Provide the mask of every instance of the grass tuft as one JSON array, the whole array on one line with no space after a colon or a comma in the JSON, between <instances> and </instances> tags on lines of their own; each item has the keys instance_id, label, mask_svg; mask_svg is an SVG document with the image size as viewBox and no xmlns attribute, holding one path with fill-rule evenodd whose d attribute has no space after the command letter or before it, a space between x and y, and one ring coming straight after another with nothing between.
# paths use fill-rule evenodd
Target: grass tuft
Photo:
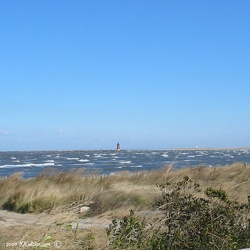
<instances>
[{"instance_id":1,"label":"grass tuft","mask_svg":"<svg viewBox=\"0 0 250 250\"><path fill-rule=\"evenodd\" d=\"M180 181L185 176L191 178L194 182L199 183L203 190L210 187L217 188L223 188L232 199L236 199L241 202L246 202L248 193L250 190L250 168L246 164L238 163L228 166L218 166L213 168L203 166L193 167L177 170L169 166L154 171L133 173L127 172L123 172L110 176L101 176L95 173L88 172L84 169L68 171L57 171L53 169L47 169L34 179L22 179L22 173L16 173L5 179L0 180L0 207L7 210L23 213L32 213L49 212L59 209L68 209L73 206L82 205L91 205L90 214L95 215L124 208L139 209L147 209L161 195L157 186L163 183Z\"/></svg>"}]
</instances>

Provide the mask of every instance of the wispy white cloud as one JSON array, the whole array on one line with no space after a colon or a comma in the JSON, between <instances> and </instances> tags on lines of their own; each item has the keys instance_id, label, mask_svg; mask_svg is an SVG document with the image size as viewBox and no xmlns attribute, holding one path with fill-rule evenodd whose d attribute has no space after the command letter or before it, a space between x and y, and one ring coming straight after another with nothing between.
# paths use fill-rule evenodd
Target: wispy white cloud
<instances>
[{"instance_id":1,"label":"wispy white cloud","mask_svg":"<svg viewBox=\"0 0 250 250\"><path fill-rule=\"evenodd\" d=\"M2 129L0 129L0 136L3 135L10 135L10 132Z\"/></svg>"}]
</instances>

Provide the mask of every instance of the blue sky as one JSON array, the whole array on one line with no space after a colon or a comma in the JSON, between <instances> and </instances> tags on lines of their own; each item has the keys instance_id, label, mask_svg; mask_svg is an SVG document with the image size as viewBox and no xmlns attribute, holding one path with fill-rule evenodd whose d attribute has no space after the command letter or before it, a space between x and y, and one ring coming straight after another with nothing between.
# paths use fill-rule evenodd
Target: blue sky
<instances>
[{"instance_id":1,"label":"blue sky","mask_svg":"<svg viewBox=\"0 0 250 250\"><path fill-rule=\"evenodd\" d=\"M0 6L0 150L62 150L115 149L116 143L120 142L122 149L161 149L181 147L243 147L250 146L250 48L250 0L188 0L156 0L71 0L48 0L36 1L2 0Z\"/></svg>"}]
</instances>

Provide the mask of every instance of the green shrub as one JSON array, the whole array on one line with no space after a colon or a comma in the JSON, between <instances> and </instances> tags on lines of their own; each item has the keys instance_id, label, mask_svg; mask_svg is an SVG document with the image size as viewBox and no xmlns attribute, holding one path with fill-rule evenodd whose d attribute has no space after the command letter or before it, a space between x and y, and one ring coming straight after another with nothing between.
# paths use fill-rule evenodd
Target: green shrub
<instances>
[{"instance_id":1,"label":"green shrub","mask_svg":"<svg viewBox=\"0 0 250 250\"><path fill-rule=\"evenodd\" d=\"M134 215L134 213L132 209L129 216L124 217L124 219L120 221L114 220L113 219L112 223L107 230L107 234L109 238L109 241L110 249L140 249L143 244L144 237L145 233L146 225L145 221L141 221L137 219Z\"/></svg>"},{"instance_id":2,"label":"green shrub","mask_svg":"<svg viewBox=\"0 0 250 250\"><path fill-rule=\"evenodd\" d=\"M236 201L231 201L225 191L218 189L208 188L204 193L202 198L200 191L199 185L193 182L186 176L183 181L171 184L167 183L163 185L159 185L162 195L156 203L157 208L162 211L162 216L154 225L138 219L132 213L121 221L114 220L107 231L109 242L110 249L150 249L154 250L169 249L238 249L250 246L250 203L243 204Z\"/></svg>"}]
</instances>

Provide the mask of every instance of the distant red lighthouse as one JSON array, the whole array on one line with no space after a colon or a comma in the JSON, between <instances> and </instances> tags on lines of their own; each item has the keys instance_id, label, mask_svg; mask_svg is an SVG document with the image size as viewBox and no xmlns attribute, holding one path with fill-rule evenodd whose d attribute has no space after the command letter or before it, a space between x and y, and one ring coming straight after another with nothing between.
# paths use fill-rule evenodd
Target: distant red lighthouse
<instances>
[{"instance_id":1,"label":"distant red lighthouse","mask_svg":"<svg viewBox=\"0 0 250 250\"><path fill-rule=\"evenodd\" d=\"M122 150L120 148L120 145L118 141L116 150L118 151Z\"/></svg>"}]
</instances>

